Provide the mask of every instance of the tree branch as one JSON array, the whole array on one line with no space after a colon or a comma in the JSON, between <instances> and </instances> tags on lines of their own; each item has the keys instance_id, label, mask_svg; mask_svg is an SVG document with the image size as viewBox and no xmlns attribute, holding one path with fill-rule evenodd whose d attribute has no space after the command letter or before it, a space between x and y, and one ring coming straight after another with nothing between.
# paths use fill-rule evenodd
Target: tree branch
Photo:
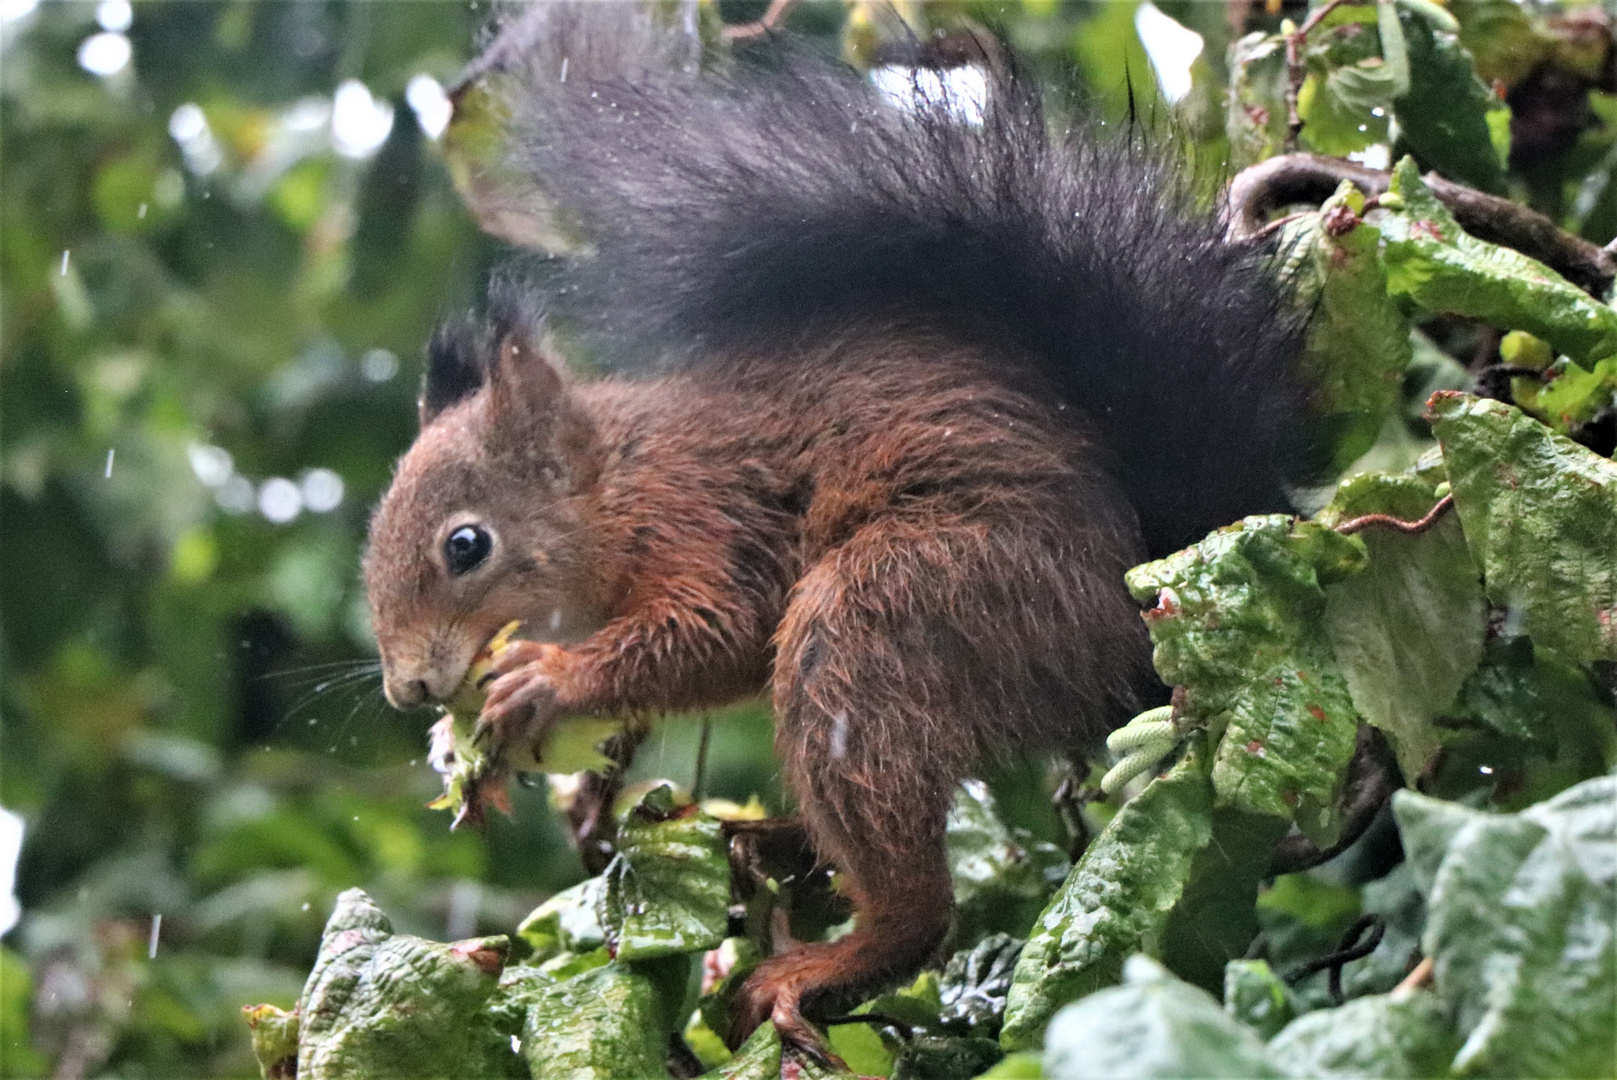
<instances>
[{"instance_id":1,"label":"tree branch","mask_svg":"<svg viewBox=\"0 0 1617 1080\"><path fill-rule=\"evenodd\" d=\"M1511 248L1544 263L1590 294L1602 300L1617 278L1617 254L1560 229L1551 219L1519 204L1447 180L1432 172L1423 178L1438 199L1450 209L1463 229L1480 239ZM1345 178L1367 195L1378 196L1388 189L1391 173L1313 153L1292 153L1274 157L1244 170L1231 181L1226 192L1224 214L1227 237L1236 241L1252 240L1264 230L1270 214L1291 204L1324 202Z\"/></svg>"}]
</instances>

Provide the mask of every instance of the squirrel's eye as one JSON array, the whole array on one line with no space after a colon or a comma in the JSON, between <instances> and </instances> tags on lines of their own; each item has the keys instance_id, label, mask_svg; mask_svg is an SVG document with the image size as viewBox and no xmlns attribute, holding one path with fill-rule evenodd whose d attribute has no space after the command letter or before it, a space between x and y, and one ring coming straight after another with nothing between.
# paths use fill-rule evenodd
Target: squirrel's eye
<instances>
[{"instance_id":1,"label":"squirrel's eye","mask_svg":"<svg viewBox=\"0 0 1617 1080\"><path fill-rule=\"evenodd\" d=\"M468 525L455 530L446 540L444 546L445 561L451 575L458 576L474 568L487 558L492 548L492 540L488 532L479 526Z\"/></svg>"}]
</instances>

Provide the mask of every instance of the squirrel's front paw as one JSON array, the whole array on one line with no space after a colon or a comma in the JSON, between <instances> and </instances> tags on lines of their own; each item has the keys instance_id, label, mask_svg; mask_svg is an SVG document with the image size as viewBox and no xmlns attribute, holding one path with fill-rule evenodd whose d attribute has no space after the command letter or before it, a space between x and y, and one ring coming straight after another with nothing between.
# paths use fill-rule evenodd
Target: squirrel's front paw
<instances>
[{"instance_id":1,"label":"squirrel's front paw","mask_svg":"<svg viewBox=\"0 0 1617 1080\"><path fill-rule=\"evenodd\" d=\"M478 744L496 753L504 753L516 746L524 746L536 757L557 713L557 681L565 655L564 650L554 644L514 640L501 650L491 664L487 695L472 736Z\"/></svg>"}]
</instances>

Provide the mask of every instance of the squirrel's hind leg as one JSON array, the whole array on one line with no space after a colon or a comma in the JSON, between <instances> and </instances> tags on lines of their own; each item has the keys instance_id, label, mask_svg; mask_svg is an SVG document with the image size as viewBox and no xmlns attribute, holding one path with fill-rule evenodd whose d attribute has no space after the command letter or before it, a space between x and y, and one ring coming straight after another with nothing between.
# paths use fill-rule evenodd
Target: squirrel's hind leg
<instances>
[{"instance_id":1,"label":"squirrel's hind leg","mask_svg":"<svg viewBox=\"0 0 1617 1080\"><path fill-rule=\"evenodd\" d=\"M977 754L969 701L950 700L957 685L944 672L957 658L929 612L939 612L950 568L925 558L904 530L870 526L819 563L799 582L777 635L774 686L778 749L815 851L840 872L839 888L855 906L855 930L835 942L805 944L765 961L742 987L731 1038L740 1039L760 1023L773 1020L785 1040L811 1052L823 1051L823 1040L802 1016L804 1007L835 1010L858 1003L856 996L915 973L941 944L949 927L953 900L945 850L945 823L956 785Z\"/></svg>"}]
</instances>

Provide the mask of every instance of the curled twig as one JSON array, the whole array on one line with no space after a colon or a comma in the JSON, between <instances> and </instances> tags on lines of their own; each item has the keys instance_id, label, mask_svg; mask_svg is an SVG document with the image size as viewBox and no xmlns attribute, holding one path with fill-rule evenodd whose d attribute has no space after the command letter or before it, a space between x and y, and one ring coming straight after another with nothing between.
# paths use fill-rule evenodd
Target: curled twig
<instances>
[{"instance_id":1,"label":"curled twig","mask_svg":"<svg viewBox=\"0 0 1617 1080\"><path fill-rule=\"evenodd\" d=\"M1544 263L1590 294L1602 299L1617 278L1617 253L1563 231L1550 219L1522 205L1449 181L1432 172L1422 177L1437 198L1447 206L1465 232L1486 241L1512 248ZM1299 203L1323 203L1344 180L1349 180L1367 196L1379 196L1388 189L1391 173L1312 153L1287 153L1244 169L1228 185L1224 209L1227 237L1245 242L1263 236L1272 212Z\"/></svg>"},{"instance_id":2,"label":"curled twig","mask_svg":"<svg viewBox=\"0 0 1617 1080\"><path fill-rule=\"evenodd\" d=\"M1277 875L1298 872L1326 862L1348 848L1366 832L1392 793L1402 785L1401 773L1386 738L1372 725L1361 723L1357 732L1355 749L1338 803L1338 814L1342 823L1338 839L1334 844L1320 848L1299 831L1282 839L1271 857L1269 875Z\"/></svg>"},{"instance_id":3,"label":"curled twig","mask_svg":"<svg viewBox=\"0 0 1617 1080\"><path fill-rule=\"evenodd\" d=\"M901 1038L907 1042L914 1038L915 1029L911 1024L890 1015L876 1012L868 1012L859 1014L846 1014L825 1019L822 1023L826 1027L850 1024L865 1023L877 1028L890 1027L897 1031Z\"/></svg>"},{"instance_id":4,"label":"curled twig","mask_svg":"<svg viewBox=\"0 0 1617 1080\"><path fill-rule=\"evenodd\" d=\"M1414 521L1408 521L1385 514L1370 514L1355 518L1336 526L1336 531L1344 535L1351 535L1371 526L1386 527L1408 535L1417 535L1430 529L1453 505L1453 495L1449 494L1442 497L1425 516Z\"/></svg>"},{"instance_id":5,"label":"curled twig","mask_svg":"<svg viewBox=\"0 0 1617 1080\"><path fill-rule=\"evenodd\" d=\"M1335 951L1301 966L1285 977L1288 983L1295 983L1322 970L1328 971L1328 990L1333 1004L1340 1006L1345 999L1342 987L1342 969L1347 963L1369 956L1377 947L1386 933L1386 925L1381 916L1367 913L1359 917L1342 936Z\"/></svg>"}]
</instances>

